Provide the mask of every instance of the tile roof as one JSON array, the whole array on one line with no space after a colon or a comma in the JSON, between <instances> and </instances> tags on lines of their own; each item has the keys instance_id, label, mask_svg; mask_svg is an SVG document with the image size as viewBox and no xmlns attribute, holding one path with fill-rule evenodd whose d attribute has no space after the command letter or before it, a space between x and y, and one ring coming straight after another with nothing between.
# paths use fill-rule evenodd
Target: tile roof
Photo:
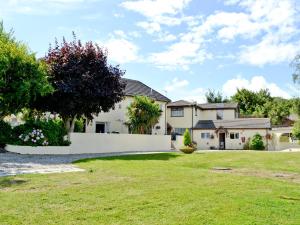
<instances>
[{"instance_id":1,"label":"tile roof","mask_svg":"<svg viewBox=\"0 0 300 225\"><path fill-rule=\"evenodd\" d=\"M168 103L167 107L171 107L184 106L188 106L195 105L194 103L183 100L181 100L177 101Z\"/></svg>"},{"instance_id":2,"label":"tile roof","mask_svg":"<svg viewBox=\"0 0 300 225\"><path fill-rule=\"evenodd\" d=\"M238 129L260 129L262 128L267 129L271 128L271 123L269 118L246 118L248 119L243 119L223 120L199 120L194 128L197 129L216 129L221 127L225 128Z\"/></svg>"},{"instance_id":3,"label":"tile roof","mask_svg":"<svg viewBox=\"0 0 300 225\"><path fill-rule=\"evenodd\" d=\"M135 96L140 95L149 97L154 99L158 101L168 102L172 101L171 100L153 89L143 83L139 81L130 79L122 78L122 81L126 83L126 86L124 91L126 96Z\"/></svg>"},{"instance_id":4,"label":"tile roof","mask_svg":"<svg viewBox=\"0 0 300 225\"><path fill-rule=\"evenodd\" d=\"M206 110L211 109L236 109L238 107L238 103L206 103L204 104L198 104L198 106L202 109Z\"/></svg>"},{"instance_id":5,"label":"tile roof","mask_svg":"<svg viewBox=\"0 0 300 225\"><path fill-rule=\"evenodd\" d=\"M238 103L206 103L204 104L198 104L196 105L200 108L204 110L215 109L236 109L238 107ZM191 102L184 100L177 100L179 101L172 102L168 104L168 107L183 106L188 106L195 105L196 103Z\"/></svg>"}]
</instances>

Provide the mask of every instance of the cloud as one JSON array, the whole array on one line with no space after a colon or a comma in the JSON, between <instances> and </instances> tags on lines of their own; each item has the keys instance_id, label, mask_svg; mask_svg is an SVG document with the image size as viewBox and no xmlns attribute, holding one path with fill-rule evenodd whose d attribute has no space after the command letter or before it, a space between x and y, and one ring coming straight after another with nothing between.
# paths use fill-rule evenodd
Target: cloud
<instances>
[{"instance_id":1,"label":"cloud","mask_svg":"<svg viewBox=\"0 0 300 225\"><path fill-rule=\"evenodd\" d=\"M151 34L156 33L161 31L161 28L159 23L155 22L151 22L143 21L144 22L139 22L138 21L137 26L141 27L149 34Z\"/></svg>"},{"instance_id":2,"label":"cloud","mask_svg":"<svg viewBox=\"0 0 300 225\"><path fill-rule=\"evenodd\" d=\"M133 61L137 62L139 58L138 54L139 50L139 47L133 43L129 41L123 37L118 38L112 37L112 38L105 42L99 43L107 49L108 53L108 58L113 61L120 64L133 62Z\"/></svg>"},{"instance_id":3,"label":"cloud","mask_svg":"<svg viewBox=\"0 0 300 225\"><path fill-rule=\"evenodd\" d=\"M277 41L274 41L271 36L266 36L262 41L255 45L247 46L242 47L242 50L240 54L240 62L249 64L257 66L262 66L266 64L275 64L280 63L286 61L291 61L295 56L299 50L299 46L300 42L294 43L289 43Z\"/></svg>"},{"instance_id":4,"label":"cloud","mask_svg":"<svg viewBox=\"0 0 300 225\"><path fill-rule=\"evenodd\" d=\"M167 50L162 52L156 53L152 53L149 58L150 63L151 62L160 68L170 70L178 69L188 70L190 65L193 64L197 63L198 64L202 63L205 59L209 59L212 58L212 55L201 49L199 44L190 42L180 41L180 42L172 44Z\"/></svg>"},{"instance_id":5,"label":"cloud","mask_svg":"<svg viewBox=\"0 0 300 225\"><path fill-rule=\"evenodd\" d=\"M174 91L179 89L177 88L182 88L188 86L189 82L186 80L181 80L177 78L175 78L170 82L168 82L164 89L166 91L169 93L169 92L173 92Z\"/></svg>"},{"instance_id":6,"label":"cloud","mask_svg":"<svg viewBox=\"0 0 300 225\"><path fill-rule=\"evenodd\" d=\"M122 3L121 2L121 6L129 10L131 10L141 14L148 18L152 19L150 20L155 20L155 18L165 15L175 15L182 11L188 4L192 0L140 0L136 1L126 1Z\"/></svg>"},{"instance_id":7,"label":"cloud","mask_svg":"<svg viewBox=\"0 0 300 225\"><path fill-rule=\"evenodd\" d=\"M171 80L172 81L167 82L165 86L163 91L167 92L168 96L169 96L174 100L181 100L181 99L194 102L195 101L199 103L204 103L206 100L205 94L207 90L203 88L198 88L192 89L189 87L190 83L189 81L184 79L180 79L176 77Z\"/></svg>"},{"instance_id":8,"label":"cloud","mask_svg":"<svg viewBox=\"0 0 300 225\"><path fill-rule=\"evenodd\" d=\"M225 96L231 96L235 94L238 88L239 89L245 88L254 91L258 91L262 89L269 89L270 92L273 97L276 97L291 98L291 95L286 91L280 88L277 84L270 82L269 82L262 76L254 76L250 79L249 80L244 78L240 76L237 77L229 80L223 85L222 90Z\"/></svg>"}]
</instances>

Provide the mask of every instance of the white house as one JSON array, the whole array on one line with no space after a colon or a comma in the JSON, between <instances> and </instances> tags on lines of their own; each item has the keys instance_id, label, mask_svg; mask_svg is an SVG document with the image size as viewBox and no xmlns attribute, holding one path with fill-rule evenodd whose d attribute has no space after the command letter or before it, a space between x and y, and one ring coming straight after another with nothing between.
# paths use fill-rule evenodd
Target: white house
<instances>
[{"instance_id":1,"label":"white house","mask_svg":"<svg viewBox=\"0 0 300 225\"><path fill-rule=\"evenodd\" d=\"M155 102L159 104L162 111L162 114L159 120L159 123L155 125L152 131L152 134L162 135L166 134L166 106L171 100L166 97L143 83L139 81L130 79L121 79L126 85L124 92L125 96L123 100L115 105L114 109L112 109L108 112L104 113L100 113L94 116L93 120L86 124L86 133L121 133L125 134L129 133L128 127L124 124L127 120L127 108L133 100L133 96L146 96L151 98L155 100Z\"/></svg>"},{"instance_id":2,"label":"white house","mask_svg":"<svg viewBox=\"0 0 300 225\"><path fill-rule=\"evenodd\" d=\"M167 104L167 111L168 133L183 134L186 128L190 130L193 141L197 142L198 149L243 149L246 142L256 134L260 134L263 138L266 146L268 146L271 127L270 119L266 118L239 118L239 108L237 103L204 104L198 104L182 100Z\"/></svg>"}]
</instances>

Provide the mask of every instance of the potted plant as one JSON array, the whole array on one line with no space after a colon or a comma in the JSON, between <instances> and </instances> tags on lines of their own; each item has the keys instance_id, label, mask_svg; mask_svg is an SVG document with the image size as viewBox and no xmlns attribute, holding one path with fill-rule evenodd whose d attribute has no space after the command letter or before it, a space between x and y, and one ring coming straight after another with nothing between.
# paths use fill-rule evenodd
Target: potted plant
<instances>
[{"instance_id":1,"label":"potted plant","mask_svg":"<svg viewBox=\"0 0 300 225\"><path fill-rule=\"evenodd\" d=\"M194 152L196 149L196 145L194 144L193 143L191 139L190 133L188 129L186 129L184 133L183 140L183 142L184 146L180 148L180 152L181 151L186 154L190 154Z\"/></svg>"}]
</instances>

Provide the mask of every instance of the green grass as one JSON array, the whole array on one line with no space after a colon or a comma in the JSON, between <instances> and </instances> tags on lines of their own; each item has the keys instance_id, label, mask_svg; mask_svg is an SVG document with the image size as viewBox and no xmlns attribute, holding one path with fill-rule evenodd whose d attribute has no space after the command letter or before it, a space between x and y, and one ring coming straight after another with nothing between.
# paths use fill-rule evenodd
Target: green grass
<instances>
[{"instance_id":1,"label":"green grass","mask_svg":"<svg viewBox=\"0 0 300 225\"><path fill-rule=\"evenodd\" d=\"M116 225L156 224L181 225L187 224L194 225L259 225L300 224L300 153L241 152L216 152L187 155L169 153L150 155L144 155L126 156L84 160L76 162L79 167L85 168L87 172L41 175L26 175L4 178L0 178L0 225L24 224L37 225L57 224L62 225L91 225L95 224ZM213 167L228 167L233 168L232 172L217 172L212 170ZM293 176L291 177L275 177L277 173Z\"/></svg>"}]
</instances>

